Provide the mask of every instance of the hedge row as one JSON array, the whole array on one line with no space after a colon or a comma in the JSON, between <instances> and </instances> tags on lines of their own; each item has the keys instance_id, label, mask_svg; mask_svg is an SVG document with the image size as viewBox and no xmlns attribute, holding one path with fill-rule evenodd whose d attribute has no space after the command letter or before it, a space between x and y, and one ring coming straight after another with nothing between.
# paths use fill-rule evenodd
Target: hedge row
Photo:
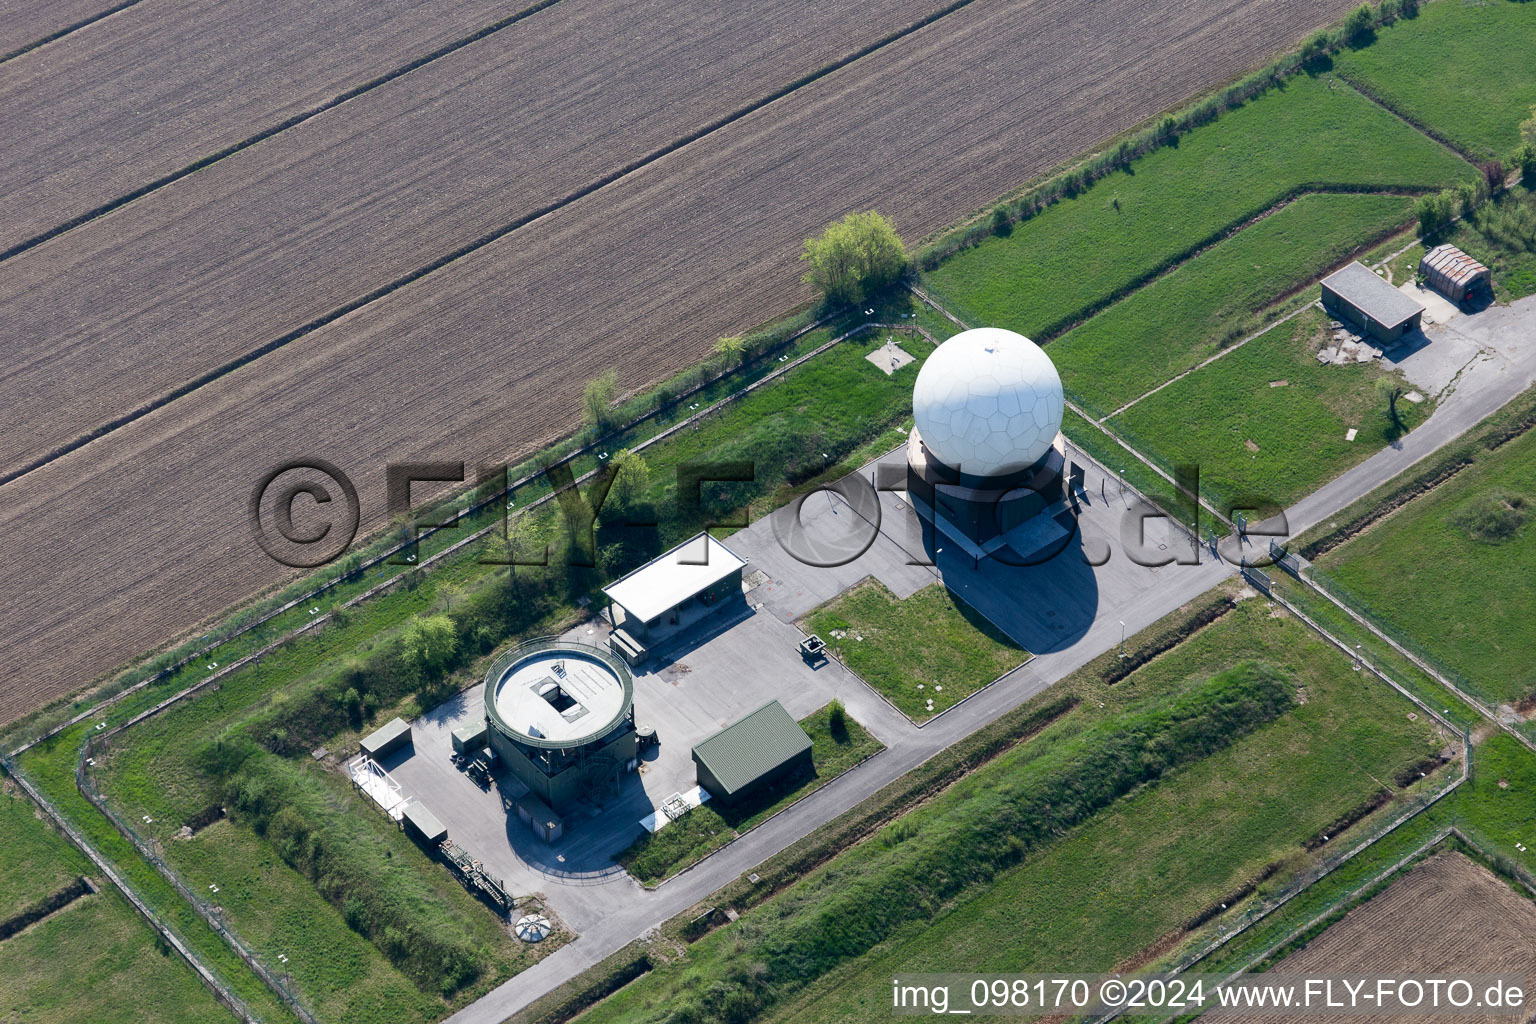
<instances>
[{"instance_id":1,"label":"hedge row","mask_svg":"<svg viewBox=\"0 0 1536 1024\"><path fill-rule=\"evenodd\" d=\"M1316 32L1301 48L1175 114L1166 115L1157 124L1122 140L1114 149L1101 152L1013 198L1003 200L962 227L946 233L918 250L913 262L927 272L933 270L948 256L976 245L991 235L1010 233L1014 224L1032 217L1057 202L1077 196L1103 178L1126 167L1142 156L1176 142L1180 137L1255 98L1305 68L1324 64L1331 53L1370 41L1370 33L1403 17L1415 17L1418 9L1418 0L1384 0L1377 6L1361 5L1338 30Z\"/></svg>"},{"instance_id":2,"label":"hedge row","mask_svg":"<svg viewBox=\"0 0 1536 1024\"><path fill-rule=\"evenodd\" d=\"M785 896L770 926L742 930L735 939L742 948L723 977L680 1001L666 1018L669 1024L747 1020L842 963L862 955L906 923L927 917L974 885L983 884L1062 831L1075 826L1139 786L1210 755L1288 710L1293 702L1288 676L1273 666L1250 662L1234 667L1160 707L1100 722L1012 773L999 773L920 827L905 818L863 847L858 862Z\"/></svg>"}]
</instances>

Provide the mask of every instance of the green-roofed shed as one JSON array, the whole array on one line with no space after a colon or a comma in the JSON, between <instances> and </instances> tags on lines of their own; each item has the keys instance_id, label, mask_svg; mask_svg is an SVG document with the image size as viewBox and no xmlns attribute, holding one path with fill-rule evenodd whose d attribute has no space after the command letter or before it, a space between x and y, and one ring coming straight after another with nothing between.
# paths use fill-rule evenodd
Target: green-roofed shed
<instances>
[{"instance_id":1,"label":"green-roofed shed","mask_svg":"<svg viewBox=\"0 0 1536 1024\"><path fill-rule=\"evenodd\" d=\"M811 766L812 740L777 700L772 700L731 725L695 745L692 751L699 784L714 798L726 804L733 804L777 780Z\"/></svg>"}]
</instances>

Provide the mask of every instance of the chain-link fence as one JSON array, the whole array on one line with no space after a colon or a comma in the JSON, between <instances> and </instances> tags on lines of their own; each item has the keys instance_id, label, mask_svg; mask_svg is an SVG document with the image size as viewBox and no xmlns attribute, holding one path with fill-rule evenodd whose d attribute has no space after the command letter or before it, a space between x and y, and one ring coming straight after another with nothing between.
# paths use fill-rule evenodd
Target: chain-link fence
<instances>
[{"instance_id":1,"label":"chain-link fence","mask_svg":"<svg viewBox=\"0 0 1536 1024\"><path fill-rule=\"evenodd\" d=\"M7 773L44 812L68 839L86 855L112 886L116 888L150 926L193 970L219 1001L247 1024L261 1024L261 1018L206 964L194 953L188 943L172 926L153 910L145 896L129 883L43 793L9 756L0 757ZM314 1024L313 1018L304 1017L308 1024Z\"/></svg>"},{"instance_id":2,"label":"chain-link fence","mask_svg":"<svg viewBox=\"0 0 1536 1024\"><path fill-rule=\"evenodd\" d=\"M307 1010L293 986L291 976L277 974L267 968L252 950L225 922L222 908L209 902L185 883L172 866L163 858L159 841L142 835L114 809L102 795L86 769L96 755L103 753L113 734L88 736L75 770L76 783L80 792L136 849L198 914L205 922L278 997L298 1019L308 1024L318 1024L316 1018ZM247 1008L242 1013L249 1021L258 1019Z\"/></svg>"},{"instance_id":3,"label":"chain-link fence","mask_svg":"<svg viewBox=\"0 0 1536 1024\"><path fill-rule=\"evenodd\" d=\"M1336 601L1347 606L1368 620L1375 629L1391 639L1394 644L1431 669L1433 673L1474 698L1489 709L1496 708L1501 701L1476 682L1444 664L1441 658L1410 637L1403 634L1392 626L1393 618L1372 602L1352 591L1331 574L1313 564L1302 581L1311 585L1325 596L1331 595Z\"/></svg>"}]
</instances>

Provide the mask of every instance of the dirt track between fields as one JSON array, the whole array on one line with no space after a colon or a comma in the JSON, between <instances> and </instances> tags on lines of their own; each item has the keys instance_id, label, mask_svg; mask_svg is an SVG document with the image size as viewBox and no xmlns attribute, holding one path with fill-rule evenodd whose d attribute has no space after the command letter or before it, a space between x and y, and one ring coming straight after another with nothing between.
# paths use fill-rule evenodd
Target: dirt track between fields
<instances>
[{"instance_id":1,"label":"dirt track between fields","mask_svg":"<svg viewBox=\"0 0 1536 1024\"><path fill-rule=\"evenodd\" d=\"M952 0L899 0L873 13L855 1L783 0L770 19L732 3L677 4L667 0L565 0L535 17L440 59L324 115L0 265L0 315L22 327L0 362L0 479L162 396L481 238L530 216L774 92L894 31L911 26ZM101 360L101 351L115 353L117 366Z\"/></svg>"},{"instance_id":2,"label":"dirt track between fields","mask_svg":"<svg viewBox=\"0 0 1536 1024\"><path fill-rule=\"evenodd\" d=\"M0 0L0 58L33 46L86 20L97 17L121 5L127 0L54 0L46 4L31 0Z\"/></svg>"},{"instance_id":3,"label":"dirt track between fields","mask_svg":"<svg viewBox=\"0 0 1536 1024\"><path fill-rule=\"evenodd\" d=\"M424 0L420 2L343 3L338 0L265 0L259 3L230 3L225 0L143 0L130 8L0 66L0 251L320 104L537 2L533 0ZM85 17L110 4L70 2ZM27 6L40 13L53 5L32 0Z\"/></svg>"},{"instance_id":4,"label":"dirt track between fields","mask_svg":"<svg viewBox=\"0 0 1536 1024\"><path fill-rule=\"evenodd\" d=\"M1275 972L1293 975L1409 978L1444 977L1465 973L1536 976L1536 902L1512 890L1509 884L1459 853L1443 853L1433 856L1271 969ZM1200 1020L1268 1024L1299 1019L1292 1015L1214 1011ZM1485 1013L1436 1015L1436 1021L1473 1022L1493 1019ZM1384 1017L1330 1015L1329 1019L1340 1022L1381 1021Z\"/></svg>"},{"instance_id":5,"label":"dirt track between fields","mask_svg":"<svg viewBox=\"0 0 1536 1024\"><path fill-rule=\"evenodd\" d=\"M280 461L318 454L351 471L362 493L365 529L382 519L384 461L441 457L469 462L517 457L573 427L582 383L612 365L630 388L645 385L701 358L718 335L747 328L805 297L796 258L801 239L848 210L878 206L912 238L952 222L1035 174L1264 59L1350 6L1337 0L1279 6L1246 0L1158 5L1083 0L979 1L529 224L4 486L0 527L14 538L0 655L18 684L0 696L0 721L69 689L283 576L253 545L244 512L254 480ZM349 282L366 280L372 242L404 224L426 252L435 227L398 206L376 220L356 217L320 249L303 249L295 226L229 254L247 272L230 287L263 295L265 302L216 322L213 339L176 334L174 321L199 303L199 293L152 282L148 309L112 323L126 351L112 374L66 382L55 418L29 413L32 429L69 422L88 380L120 397L133 392L125 366L165 381L209 363L209 352L247 351L271 340L271 319L312 299L278 271L297 261L329 281L331 259ZM420 193L466 187L442 161ZM307 154L314 189L336 180L322 152ZM108 292L76 316L139 299ZM395 174L393 146L377 151L379 178ZM144 237L176 229L168 220L135 228ZM85 336L70 344L102 349Z\"/></svg>"}]
</instances>

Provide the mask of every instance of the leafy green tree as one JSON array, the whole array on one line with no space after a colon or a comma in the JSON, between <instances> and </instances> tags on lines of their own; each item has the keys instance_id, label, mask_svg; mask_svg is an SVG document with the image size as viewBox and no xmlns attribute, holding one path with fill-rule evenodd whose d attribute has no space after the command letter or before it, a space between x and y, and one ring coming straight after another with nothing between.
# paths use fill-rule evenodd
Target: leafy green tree
<instances>
[{"instance_id":1,"label":"leafy green tree","mask_svg":"<svg viewBox=\"0 0 1536 1024\"><path fill-rule=\"evenodd\" d=\"M1349 13L1343 24L1343 37L1350 45L1359 46L1368 42L1376 23L1376 13L1369 4L1362 4Z\"/></svg>"},{"instance_id":2,"label":"leafy green tree","mask_svg":"<svg viewBox=\"0 0 1536 1024\"><path fill-rule=\"evenodd\" d=\"M445 613L431 616L414 618L407 623L401 635L400 657L403 668L413 680L422 681L440 677L452 661L457 651L458 638L456 628L452 620Z\"/></svg>"},{"instance_id":3,"label":"leafy green tree","mask_svg":"<svg viewBox=\"0 0 1536 1024\"><path fill-rule=\"evenodd\" d=\"M892 222L873 210L863 213L852 213L832 224L818 237L806 240L801 259L810 266L802 279L817 288L829 304L858 303L899 280L909 267L904 245Z\"/></svg>"},{"instance_id":4,"label":"leafy green tree","mask_svg":"<svg viewBox=\"0 0 1536 1024\"><path fill-rule=\"evenodd\" d=\"M1521 170L1522 182L1526 188L1531 189L1536 188L1536 144L1527 144L1518 151L1516 158Z\"/></svg>"},{"instance_id":5,"label":"leafy green tree","mask_svg":"<svg viewBox=\"0 0 1536 1024\"><path fill-rule=\"evenodd\" d=\"M1419 225L1420 234L1426 239L1434 239L1448 229L1455 220L1457 199L1456 193L1450 190L1444 190L1439 193L1421 197L1416 204L1415 210Z\"/></svg>"},{"instance_id":6,"label":"leafy green tree","mask_svg":"<svg viewBox=\"0 0 1536 1024\"><path fill-rule=\"evenodd\" d=\"M628 512L647 490L650 480L649 468L641 454L625 449L617 453L610 461L609 471L613 477L605 507L610 507L621 513Z\"/></svg>"},{"instance_id":7,"label":"leafy green tree","mask_svg":"<svg viewBox=\"0 0 1536 1024\"><path fill-rule=\"evenodd\" d=\"M611 369L587 383L583 395L584 422L587 427L599 433L607 431L615 422L614 404L618 394L618 376L616 371Z\"/></svg>"},{"instance_id":8,"label":"leafy green tree","mask_svg":"<svg viewBox=\"0 0 1536 1024\"><path fill-rule=\"evenodd\" d=\"M722 356L731 363L736 364L742 361L746 353L746 342L742 336L729 336L719 338L715 346L716 353Z\"/></svg>"}]
</instances>

